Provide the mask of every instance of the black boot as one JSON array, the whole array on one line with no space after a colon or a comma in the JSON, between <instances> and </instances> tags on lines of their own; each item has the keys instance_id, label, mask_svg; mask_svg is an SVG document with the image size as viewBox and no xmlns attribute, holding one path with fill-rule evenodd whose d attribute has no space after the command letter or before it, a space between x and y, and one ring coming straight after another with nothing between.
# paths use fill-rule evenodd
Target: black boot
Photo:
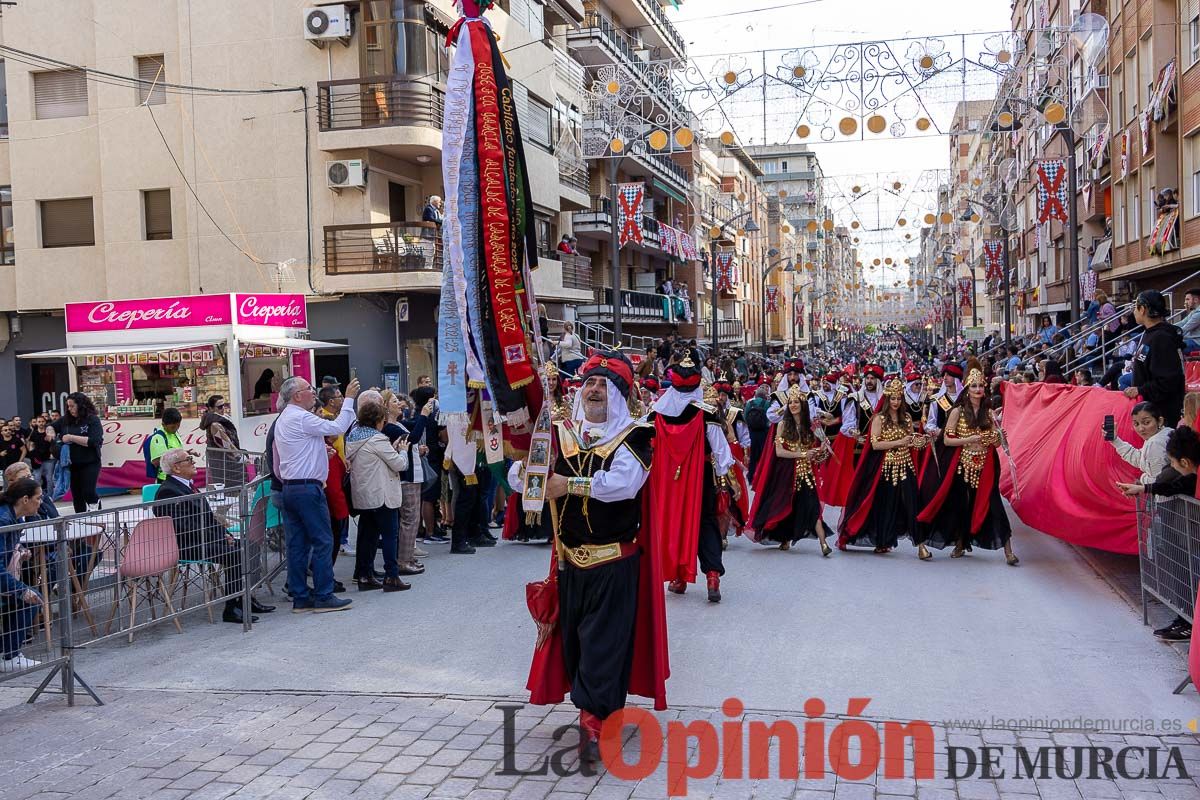
<instances>
[{"instance_id":1,"label":"black boot","mask_svg":"<svg viewBox=\"0 0 1200 800\"><path fill-rule=\"evenodd\" d=\"M243 624L244 620L243 609L239 603L227 603L222 614L222 621L228 623ZM259 618L256 616L251 616L251 623L257 623Z\"/></svg>"}]
</instances>

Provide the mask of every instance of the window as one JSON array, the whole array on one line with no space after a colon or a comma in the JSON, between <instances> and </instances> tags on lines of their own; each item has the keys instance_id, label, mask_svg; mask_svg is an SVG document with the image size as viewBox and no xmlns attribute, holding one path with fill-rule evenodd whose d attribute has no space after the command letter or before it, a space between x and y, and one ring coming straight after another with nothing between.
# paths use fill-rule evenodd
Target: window
<instances>
[{"instance_id":1,"label":"window","mask_svg":"<svg viewBox=\"0 0 1200 800\"><path fill-rule=\"evenodd\" d=\"M1141 200L1140 195L1136 186L1136 177L1131 183L1127 184L1128 196L1129 242L1137 242L1141 237L1140 230L1140 204Z\"/></svg>"},{"instance_id":2,"label":"window","mask_svg":"<svg viewBox=\"0 0 1200 800\"><path fill-rule=\"evenodd\" d=\"M0 191L0 264L15 264L15 253L13 235L13 229L12 198L10 186L1 186Z\"/></svg>"},{"instance_id":3,"label":"window","mask_svg":"<svg viewBox=\"0 0 1200 800\"><path fill-rule=\"evenodd\" d=\"M171 197L169 188L158 190L147 190L143 192L143 204L145 231L145 240L165 240L173 238L172 233Z\"/></svg>"},{"instance_id":4,"label":"window","mask_svg":"<svg viewBox=\"0 0 1200 800\"><path fill-rule=\"evenodd\" d=\"M1200 60L1200 11L1198 15L1191 18L1188 24L1188 42L1189 64L1194 64Z\"/></svg>"},{"instance_id":5,"label":"window","mask_svg":"<svg viewBox=\"0 0 1200 800\"><path fill-rule=\"evenodd\" d=\"M785 160L781 160L780 165L780 172L784 173L788 172L788 162Z\"/></svg>"},{"instance_id":6,"label":"window","mask_svg":"<svg viewBox=\"0 0 1200 800\"><path fill-rule=\"evenodd\" d=\"M1112 104L1111 109L1114 116L1114 124L1113 128L1114 132L1122 129L1125 123L1125 120L1123 112L1125 103L1124 84L1124 75L1123 70L1117 70L1112 75L1110 84L1114 89L1116 93L1116 102Z\"/></svg>"},{"instance_id":7,"label":"window","mask_svg":"<svg viewBox=\"0 0 1200 800\"><path fill-rule=\"evenodd\" d=\"M0 60L0 138L7 138L9 134L7 102L6 70L4 61Z\"/></svg>"},{"instance_id":8,"label":"window","mask_svg":"<svg viewBox=\"0 0 1200 800\"><path fill-rule=\"evenodd\" d=\"M1144 209L1145 213L1142 228L1149 235L1153 232L1156 213L1155 199L1157 195L1157 189L1153 187L1146 193Z\"/></svg>"},{"instance_id":9,"label":"window","mask_svg":"<svg viewBox=\"0 0 1200 800\"><path fill-rule=\"evenodd\" d=\"M1189 187L1191 195L1190 203L1181 203L1183 211L1189 209L1188 217L1200 215L1200 136L1193 136L1184 140L1185 171L1191 176Z\"/></svg>"},{"instance_id":10,"label":"window","mask_svg":"<svg viewBox=\"0 0 1200 800\"><path fill-rule=\"evenodd\" d=\"M1112 194L1114 205L1114 229L1115 244L1118 246L1124 245L1126 240L1126 218L1123 186L1119 191L1115 186Z\"/></svg>"},{"instance_id":11,"label":"window","mask_svg":"<svg viewBox=\"0 0 1200 800\"><path fill-rule=\"evenodd\" d=\"M138 78L140 82L138 86L138 104L159 105L165 103L165 91L164 84L167 79L163 55L144 56L137 58L137 68Z\"/></svg>"},{"instance_id":12,"label":"window","mask_svg":"<svg viewBox=\"0 0 1200 800\"><path fill-rule=\"evenodd\" d=\"M86 75L84 71L75 69L33 73L34 87L35 115L36 119L46 119L87 116L88 112L88 97Z\"/></svg>"},{"instance_id":13,"label":"window","mask_svg":"<svg viewBox=\"0 0 1200 800\"><path fill-rule=\"evenodd\" d=\"M762 163L762 169L765 174L775 174L778 170L778 165L773 161L767 161Z\"/></svg>"},{"instance_id":14,"label":"window","mask_svg":"<svg viewBox=\"0 0 1200 800\"><path fill-rule=\"evenodd\" d=\"M1138 52L1139 74L1139 107L1143 109L1149 108L1151 98L1154 92L1156 76L1153 66L1153 54L1152 39L1148 38L1139 41Z\"/></svg>"},{"instance_id":15,"label":"window","mask_svg":"<svg viewBox=\"0 0 1200 800\"><path fill-rule=\"evenodd\" d=\"M41 223L42 246L46 248L89 246L95 245L95 236L92 198L83 198L52 200L46 200L39 203Z\"/></svg>"},{"instance_id":16,"label":"window","mask_svg":"<svg viewBox=\"0 0 1200 800\"><path fill-rule=\"evenodd\" d=\"M551 219L548 215L535 211L534 218L538 252L541 257L557 259L556 243L553 238L553 229Z\"/></svg>"},{"instance_id":17,"label":"window","mask_svg":"<svg viewBox=\"0 0 1200 800\"><path fill-rule=\"evenodd\" d=\"M1135 51L1130 51L1125 60L1124 77L1124 91L1126 102L1124 109L1124 114L1126 121L1133 121L1137 119L1138 103L1138 83L1137 64L1135 58Z\"/></svg>"}]
</instances>

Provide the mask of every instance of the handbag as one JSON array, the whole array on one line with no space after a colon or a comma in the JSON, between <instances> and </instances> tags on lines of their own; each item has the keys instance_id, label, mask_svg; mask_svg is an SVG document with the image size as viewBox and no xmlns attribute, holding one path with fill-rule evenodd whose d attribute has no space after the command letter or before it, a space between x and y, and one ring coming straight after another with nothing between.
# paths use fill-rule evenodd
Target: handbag
<instances>
[{"instance_id":1,"label":"handbag","mask_svg":"<svg viewBox=\"0 0 1200 800\"><path fill-rule=\"evenodd\" d=\"M426 455L420 455L423 478L421 488L422 493L432 490L439 482L439 474L435 472Z\"/></svg>"}]
</instances>

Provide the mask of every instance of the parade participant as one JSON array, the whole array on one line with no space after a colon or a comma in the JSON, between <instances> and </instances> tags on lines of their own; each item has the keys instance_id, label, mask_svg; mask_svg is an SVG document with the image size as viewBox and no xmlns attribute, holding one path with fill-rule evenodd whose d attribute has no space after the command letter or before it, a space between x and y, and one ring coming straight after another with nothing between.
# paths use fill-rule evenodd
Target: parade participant
<instances>
[{"instance_id":1,"label":"parade participant","mask_svg":"<svg viewBox=\"0 0 1200 800\"><path fill-rule=\"evenodd\" d=\"M941 368L942 384L930 397L924 432L930 436L930 451L925 457L924 469L933 468L938 471L937 482L944 476L942 470L952 454L948 452L943 440L943 433L950 413L963 391L961 379L963 375L962 368L956 363L947 363ZM929 498L923 496L922 501L927 502Z\"/></svg>"},{"instance_id":2,"label":"parade participant","mask_svg":"<svg viewBox=\"0 0 1200 800\"><path fill-rule=\"evenodd\" d=\"M924 544L916 518L918 511L918 483L913 451L924 446L925 436L913 434L913 421L904 397L905 385L896 378L885 386L883 407L871 420L868 427L869 448L857 470L847 501L846 512L839 532L838 547L844 551L848 545L873 546L876 553L885 553L897 546L899 538L907 537L917 544L919 558L927 561L931 556Z\"/></svg>"},{"instance_id":3,"label":"parade participant","mask_svg":"<svg viewBox=\"0 0 1200 800\"><path fill-rule=\"evenodd\" d=\"M928 409L925 376L910 364L904 374L905 385L904 396L904 401L914 428L914 433L924 437ZM929 450L927 446L921 449L912 451L918 477L922 474L925 462L929 456Z\"/></svg>"},{"instance_id":4,"label":"parade participant","mask_svg":"<svg viewBox=\"0 0 1200 800\"><path fill-rule=\"evenodd\" d=\"M735 463L731 471L731 479L739 484L737 492L726 492L719 496L725 500L719 503L719 523L722 536L722 548L727 547L730 523L740 536L747 520L749 497L747 473L751 443L750 430L744 418L743 410L731 400L737 395L734 387L726 382L718 382L712 387L716 394L717 415L722 419L727 440Z\"/></svg>"},{"instance_id":5,"label":"parade participant","mask_svg":"<svg viewBox=\"0 0 1200 800\"><path fill-rule=\"evenodd\" d=\"M936 471L927 469L922 479L922 497L931 497L918 516L918 521L929 526L926 541L928 545L941 549L951 544L955 547L950 557L958 558L975 547L992 550L1003 548L1008 565L1014 566L1020 563L1011 546L1011 528L1000 494L1000 465L998 451L1002 434L992 412L986 381L981 371L973 370L967 377L966 388L949 414L944 433L944 441L949 458L940 477Z\"/></svg>"},{"instance_id":6,"label":"parade participant","mask_svg":"<svg viewBox=\"0 0 1200 800\"><path fill-rule=\"evenodd\" d=\"M843 376L839 373L831 373L822 379L822 392L814 393L814 401L810 402L810 414L814 421L824 426L826 435L832 443L832 455L819 474L822 501L828 505L841 507L845 505L850 486L853 480L856 463L855 455L859 437L857 401L838 381Z\"/></svg>"},{"instance_id":7,"label":"parade participant","mask_svg":"<svg viewBox=\"0 0 1200 800\"><path fill-rule=\"evenodd\" d=\"M738 492L738 484L727 479L734 462L722 421L713 406L702 403L701 373L690 358L686 358L667 372L672 385L656 402L647 420L655 425L655 453L650 484L656 497L671 499L654 507L653 526L659 537L663 555L663 576L673 593L684 594L687 583L695 582L697 556L707 580L708 598L711 602L721 602L720 579L724 573L720 532L717 517L718 494L723 491Z\"/></svg>"},{"instance_id":8,"label":"parade participant","mask_svg":"<svg viewBox=\"0 0 1200 800\"><path fill-rule=\"evenodd\" d=\"M558 367L554 362L547 362L544 367L550 394L549 402L553 421L559 421L570 418L571 412L571 405L567 396L567 389L565 383Z\"/></svg>"},{"instance_id":9,"label":"parade participant","mask_svg":"<svg viewBox=\"0 0 1200 800\"><path fill-rule=\"evenodd\" d=\"M799 359L792 359L785 362L783 371L771 395L771 404L768 409L768 421L772 424L776 424L785 416L788 402L787 392L793 386L799 386L806 398L810 391L807 381L804 375L804 362Z\"/></svg>"},{"instance_id":10,"label":"parade participant","mask_svg":"<svg viewBox=\"0 0 1200 800\"><path fill-rule=\"evenodd\" d=\"M599 736L603 720L624 707L629 692L653 699L656 710L666 709L665 682L668 675L664 600L659 576L658 547L649 521L646 484L654 427L631 419L627 404L633 385L633 367L621 352L594 353L579 369L585 384L576 397L571 418L554 423L554 467L544 489L556 526L556 547L547 581L527 586L527 601L538 625L538 638L527 684L533 704L561 703L567 690L580 713L581 760L592 765L599 760ZM509 483L519 492L524 491L525 465L517 461L509 471Z\"/></svg>"},{"instance_id":11,"label":"parade participant","mask_svg":"<svg viewBox=\"0 0 1200 800\"><path fill-rule=\"evenodd\" d=\"M808 403L799 387L793 386L789 391L786 417L772 427L769 445L765 450L754 483L755 495L748 522L751 538L757 542L778 541L780 550L787 550L801 538L818 537L823 557L833 552L826 541L827 531L821 519L822 507L818 494L816 477L813 468L828 456L828 449L814 436Z\"/></svg>"}]
</instances>

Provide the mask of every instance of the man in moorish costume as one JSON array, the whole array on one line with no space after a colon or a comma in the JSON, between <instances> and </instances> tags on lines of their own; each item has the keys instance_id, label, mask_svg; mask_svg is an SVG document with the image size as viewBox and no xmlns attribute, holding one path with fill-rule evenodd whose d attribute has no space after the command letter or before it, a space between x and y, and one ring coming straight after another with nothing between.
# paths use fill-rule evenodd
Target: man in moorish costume
<instances>
[{"instance_id":1,"label":"man in moorish costume","mask_svg":"<svg viewBox=\"0 0 1200 800\"><path fill-rule=\"evenodd\" d=\"M718 494L728 491L739 492L738 483L730 481L728 473L735 463L722 422L714 407L702 402L701 371L688 357L667 371L672 386L656 402L647 420L655 425L655 454L651 474L651 488L655 497L671 499L654 507L654 529L658 533L663 551L663 579L669 582L669 591L683 595L688 583L695 582L697 557L707 580L709 602L721 602L720 579L724 574L720 528L718 521Z\"/></svg>"},{"instance_id":2,"label":"man in moorish costume","mask_svg":"<svg viewBox=\"0 0 1200 800\"><path fill-rule=\"evenodd\" d=\"M724 429L734 461L730 479L739 483L738 491L724 493L718 504L723 548L727 546L729 523L733 524L740 535L747 519L749 495L746 471L748 467L751 439L750 430L744 418L743 409L732 400L737 394L733 384L720 380L712 386L716 396L717 415L724 422ZM737 499L732 498L736 493Z\"/></svg>"},{"instance_id":3,"label":"man in moorish costume","mask_svg":"<svg viewBox=\"0 0 1200 800\"><path fill-rule=\"evenodd\" d=\"M577 394L571 418L554 423L555 461L545 490L557 531L555 552L547 582L527 586L527 599L538 623L539 635L527 686L534 704L560 703L569 687L571 700L580 711L581 760L592 765L599 760L599 738L603 720L624 707L629 692L655 700L655 709L665 709L665 681L668 675L664 598L659 577L658 550L647 511L651 499L644 487L649 475L654 427L631 418L628 403L634 382L632 365L621 352L594 353L578 372L585 383ZM519 462L510 469L509 481L518 492L523 490L525 465Z\"/></svg>"}]
</instances>

